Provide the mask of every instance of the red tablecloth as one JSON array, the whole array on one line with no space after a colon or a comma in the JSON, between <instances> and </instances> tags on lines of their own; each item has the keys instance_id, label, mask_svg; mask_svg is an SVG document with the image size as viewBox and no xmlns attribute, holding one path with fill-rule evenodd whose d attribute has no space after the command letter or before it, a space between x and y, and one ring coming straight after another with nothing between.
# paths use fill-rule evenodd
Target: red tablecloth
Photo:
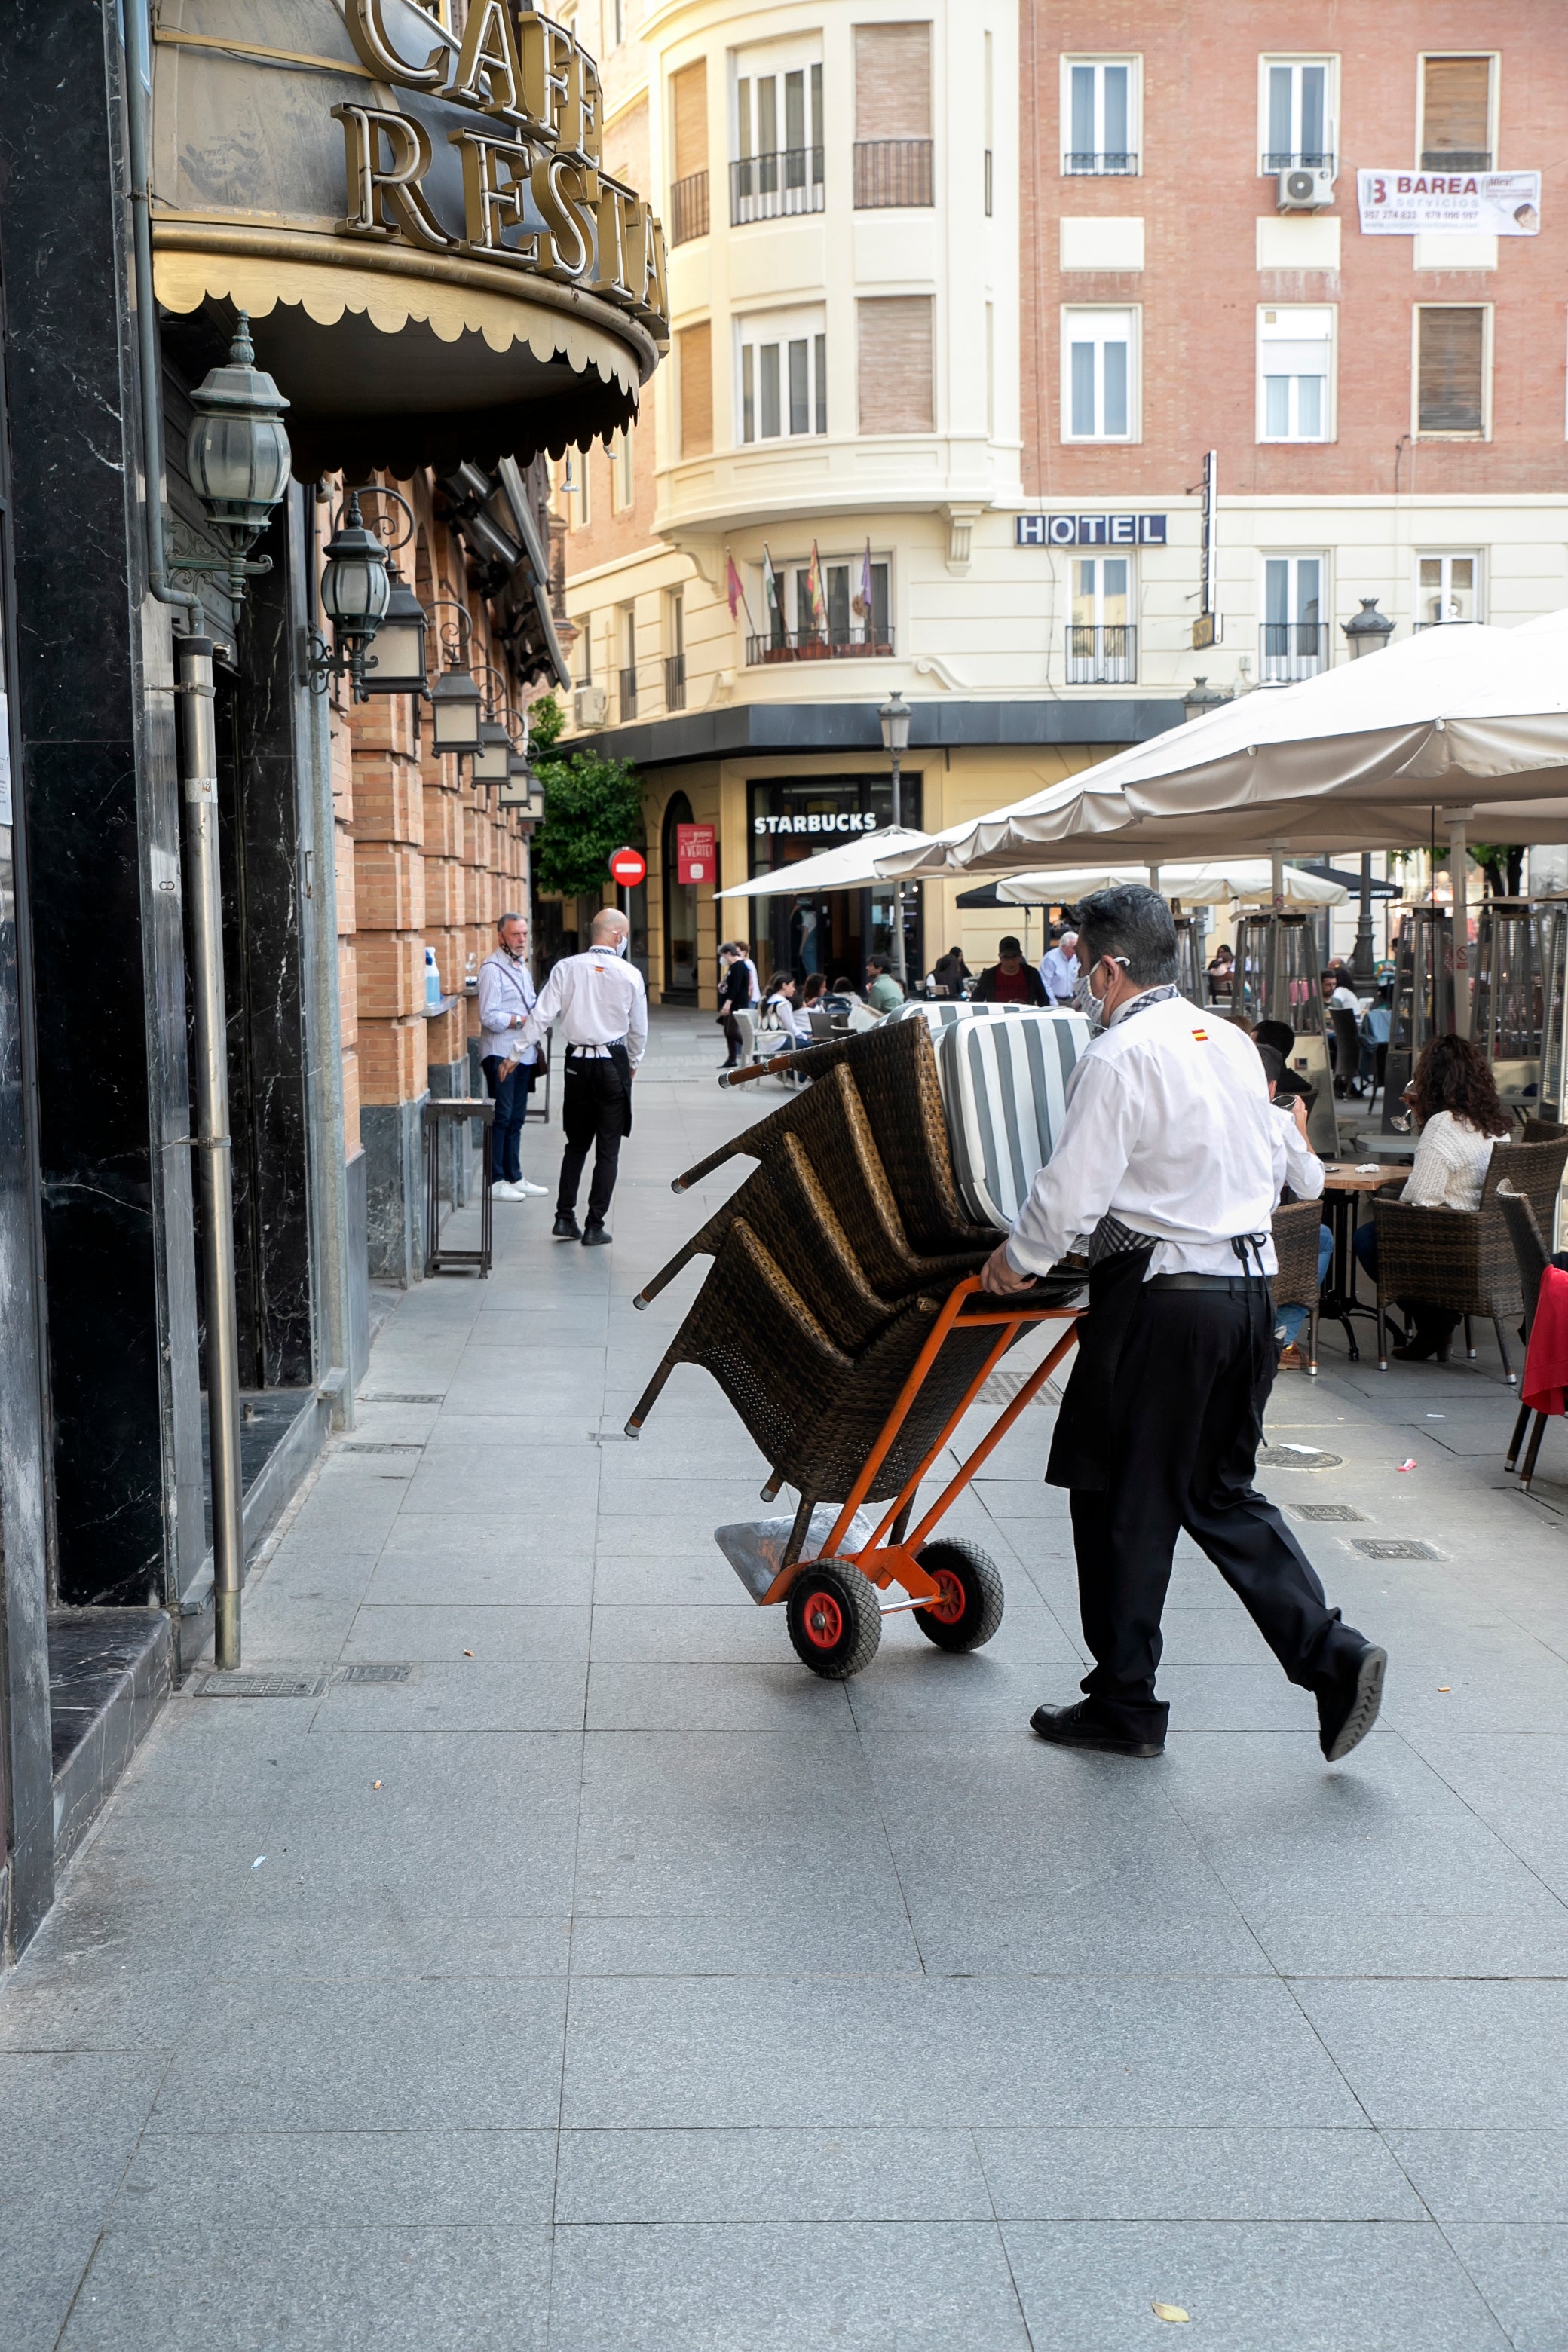
<instances>
[{"instance_id":1,"label":"red tablecloth","mask_svg":"<svg viewBox=\"0 0 1568 2352\"><path fill-rule=\"evenodd\" d=\"M1549 1264L1544 1271L1530 1339L1522 1386L1522 1402L1528 1409L1559 1416L1565 1411L1564 1391L1568 1389L1568 1272Z\"/></svg>"}]
</instances>

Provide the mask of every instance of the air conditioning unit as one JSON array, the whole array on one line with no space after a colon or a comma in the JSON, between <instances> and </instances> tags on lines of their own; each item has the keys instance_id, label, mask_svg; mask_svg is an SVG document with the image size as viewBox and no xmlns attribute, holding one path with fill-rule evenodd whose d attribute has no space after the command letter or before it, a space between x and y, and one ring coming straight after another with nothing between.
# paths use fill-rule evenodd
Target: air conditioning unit
<instances>
[{"instance_id":1,"label":"air conditioning unit","mask_svg":"<svg viewBox=\"0 0 1568 2352\"><path fill-rule=\"evenodd\" d=\"M1297 167L1279 172L1277 184L1277 207L1279 212L1314 211L1332 203L1335 174L1331 167Z\"/></svg>"},{"instance_id":2,"label":"air conditioning unit","mask_svg":"<svg viewBox=\"0 0 1568 2352\"><path fill-rule=\"evenodd\" d=\"M574 716L576 727L590 730L603 727L607 722L608 695L605 687L584 686L576 688L574 695Z\"/></svg>"}]
</instances>

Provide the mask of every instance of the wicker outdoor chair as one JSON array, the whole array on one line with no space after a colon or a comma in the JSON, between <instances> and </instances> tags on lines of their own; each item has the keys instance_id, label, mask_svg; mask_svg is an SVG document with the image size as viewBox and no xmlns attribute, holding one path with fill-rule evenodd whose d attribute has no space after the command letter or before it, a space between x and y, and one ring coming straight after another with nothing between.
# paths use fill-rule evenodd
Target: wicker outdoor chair
<instances>
[{"instance_id":1,"label":"wicker outdoor chair","mask_svg":"<svg viewBox=\"0 0 1568 2352\"><path fill-rule=\"evenodd\" d=\"M1321 1202L1302 1200L1283 1204L1275 1208L1270 1223L1279 1267L1271 1286L1276 1309L1295 1305L1307 1308L1308 1370L1311 1377L1318 1375L1318 1334L1321 1286L1318 1272L1319 1235L1321 1226Z\"/></svg>"},{"instance_id":2,"label":"wicker outdoor chair","mask_svg":"<svg viewBox=\"0 0 1568 2352\"><path fill-rule=\"evenodd\" d=\"M1386 1315L1388 1303L1436 1307L1464 1316L1468 1347L1471 1318L1492 1320L1508 1382L1517 1382L1502 1324L1520 1316L1523 1302L1514 1249L1496 1192L1503 1179L1529 1201L1540 1222L1549 1225L1568 1159L1568 1138L1551 1141L1512 1144L1492 1151L1477 1211L1421 1207L1379 1193L1372 1201L1378 1255L1377 1324L1379 1369L1387 1369Z\"/></svg>"},{"instance_id":3,"label":"wicker outdoor chair","mask_svg":"<svg viewBox=\"0 0 1568 2352\"><path fill-rule=\"evenodd\" d=\"M701 1290L626 1423L628 1435L638 1433L676 1365L693 1363L711 1371L774 1471L768 1493L786 1483L799 1490L803 1506L844 1501L860 1474L942 1307L945 1293L921 1293L905 1300L870 1342L858 1352L840 1348L808 1307L743 1217L732 1221ZM965 1331L961 1319L942 1349L872 1482L868 1501L894 1496L917 1467L996 1343L994 1325Z\"/></svg>"},{"instance_id":4,"label":"wicker outdoor chair","mask_svg":"<svg viewBox=\"0 0 1568 2352\"><path fill-rule=\"evenodd\" d=\"M946 1286L977 1267L996 1245L997 1234L963 1222L948 1229L946 1248L916 1248L911 1242L867 1111L845 1058L830 1046L830 1061L812 1086L744 1132L717 1160L741 1149L765 1163L793 1140L798 1143L822 1195L829 1200L866 1282L885 1297L896 1300L927 1281ZM695 1255L717 1252L741 1208L742 1186L639 1292L633 1304L645 1307ZM679 1190L706 1172L712 1162L705 1162L680 1181ZM902 1123L895 1114L883 1123L896 1134ZM907 1175L910 1151L902 1152ZM947 1151L945 1125L941 1142Z\"/></svg>"},{"instance_id":5,"label":"wicker outdoor chair","mask_svg":"<svg viewBox=\"0 0 1568 2352\"><path fill-rule=\"evenodd\" d=\"M1496 1199L1507 1224L1516 1257L1522 1297L1526 1350L1536 1313L1542 1284L1547 1267L1554 1263L1545 1235L1530 1202L1505 1179L1499 1184ZM1537 1411L1520 1476L1521 1491L1528 1491L1535 1471L1541 1444L1551 1414ZM1506 1458L1505 1469L1514 1471L1531 1418L1531 1408L1521 1402Z\"/></svg>"},{"instance_id":6,"label":"wicker outdoor chair","mask_svg":"<svg viewBox=\"0 0 1568 2352\"><path fill-rule=\"evenodd\" d=\"M1568 1138L1568 1124L1526 1116L1522 1121L1521 1140L1527 1144L1561 1140Z\"/></svg>"},{"instance_id":7,"label":"wicker outdoor chair","mask_svg":"<svg viewBox=\"0 0 1568 2352\"><path fill-rule=\"evenodd\" d=\"M942 1254L956 1247L994 1247L997 1236L991 1228L975 1225L967 1216L959 1197L931 1031L925 1021L889 1022L879 1028L797 1050L791 1058L794 1075L819 1081L842 1069L850 1076L865 1108L909 1244L914 1251ZM675 1181L674 1191L684 1192L738 1153L763 1159L776 1135L789 1129L805 1134L809 1103L820 1087L814 1086L731 1140Z\"/></svg>"}]
</instances>

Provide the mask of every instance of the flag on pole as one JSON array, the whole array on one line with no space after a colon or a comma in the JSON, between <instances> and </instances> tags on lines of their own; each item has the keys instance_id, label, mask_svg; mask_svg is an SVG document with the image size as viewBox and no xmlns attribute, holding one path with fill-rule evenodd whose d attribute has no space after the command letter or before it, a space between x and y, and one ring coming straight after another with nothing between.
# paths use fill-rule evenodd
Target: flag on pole
<instances>
[{"instance_id":1,"label":"flag on pole","mask_svg":"<svg viewBox=\"0 0 1568 2352\"><path fill-rule=\"evenodd\" d=\"M745 609L749 628L752 635L756 634L742 581L731 555L726 550L727 577L726 583L729 607L732 620L740 607Z\"/></svg>"},{"instance_id":2,"label":"flag on pole","mask_svg":"<svg viewBox=\"0 0 1568 2352\"><path fill-rule=\"evenodd\" d=\"M871 559L868 535L865 546L859 585L856 596L852 599L851 607L854 616L862 625L862 635L868 638L871 634L873 604L872 600Z\"/></svg>"},{"instance_id":3,"label":"flag on pole","mask_svg":"<svg viewBox=\"0 0 1568 2352\"><path fill-rule=\"evenodd\" d=\"M821 564L816 541L813 538L811 558L806 578L806 588L813 634L824 640L827 635L827 618L823 590Z\"/></svg>"},{"instance_id":4,"label":"flag on pole","mask_svg":"<svg viewBox=\"0 0 1568 2352\"><path fill-rule=\"evenodd\" d=\"M763 542L763 579L765 605L782 631L784 625L779 581L766 542Z\"/></svg>"}]
</instances>

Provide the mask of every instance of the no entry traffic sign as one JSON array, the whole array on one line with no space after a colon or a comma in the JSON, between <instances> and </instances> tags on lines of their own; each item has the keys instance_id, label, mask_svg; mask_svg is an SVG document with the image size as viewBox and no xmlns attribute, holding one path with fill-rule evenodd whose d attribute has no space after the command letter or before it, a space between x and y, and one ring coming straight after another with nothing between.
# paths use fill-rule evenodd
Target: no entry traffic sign
<instances>
[{"instance_id":1,"label":"no entry traffic sign","mask_svg":"<svg viewBox=\"0 0 1568 2352\"><path fill-rule=\"evenodd\" d=\"M645 880L647 871L646 859L634 848L627 846L616 850L609 861L609 870L612 879L622 887L635 887Z\"/></svg>"}]
</instances>

